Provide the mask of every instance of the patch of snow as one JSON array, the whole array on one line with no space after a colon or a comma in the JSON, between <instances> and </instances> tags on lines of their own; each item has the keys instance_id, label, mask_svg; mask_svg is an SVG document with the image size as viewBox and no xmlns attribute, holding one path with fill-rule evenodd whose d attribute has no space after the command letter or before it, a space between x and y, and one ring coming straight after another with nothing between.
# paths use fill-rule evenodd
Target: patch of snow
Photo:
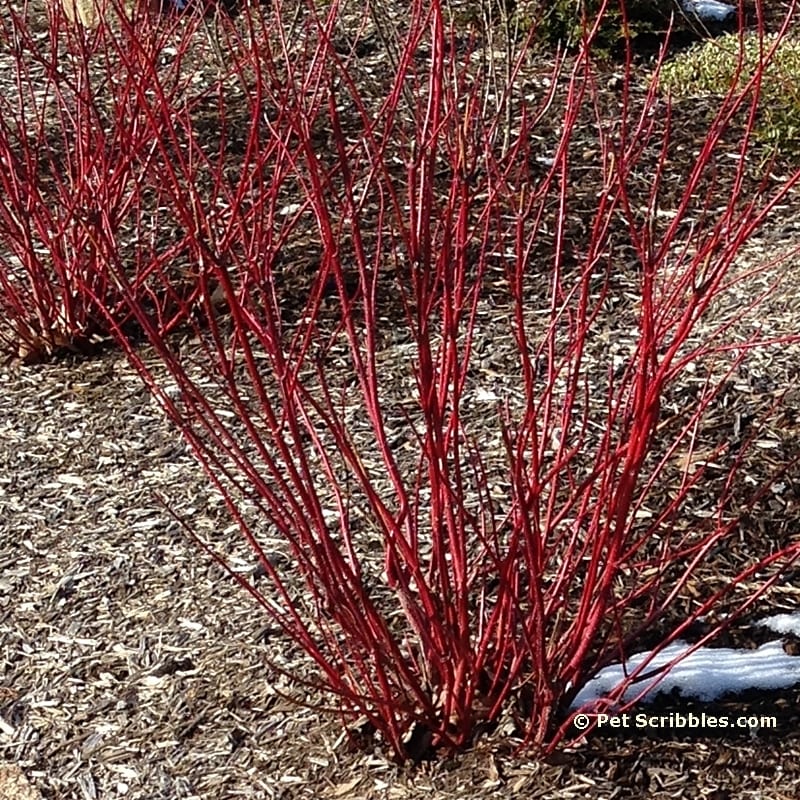
<instances>
[{"instance_id":1,"label":"patch of snow","mask_svg":"<svg viewBox=\"0 0 800 800\"><path fill-rule=\"evenodd\" d=\"M682 696L709 702L725 695L740 693L749 689L776 690L792 687L800 682L800 658L784 653L781 641L771 641L754 650L736 650L728 648L700 648L688 655L664 676L647 679L654 686L643 699L647 702L654 700L659 694L677 691ZM612 665L602 670L582 688L572 703L572 709L580 708L609 695L626 678L622 665ZM643 675L678 658L692 647L684 642L676 642L664 649L643 670ZM633 701L648 684L641 682L632 685L625 693L624 702ZM788 625L783 618L792 618L795 631L800 628L800 613L769 618L777 625ZM633 656L627 661L627 674L632 672L651 654L641 653ZM789 632L787 627L777 632Z\"/></svg>"},{"instance_id":2,"label":"patch of snow","mask_svg":"<svg viewBox=\"0 0 800 800\"><path fill-rule=\"evenodd\" d=\"M684 12L696 16L699 20L707 22L724 22L735 14L737 10L736 7L718 0L683 0L681 5Z\"/></svg>"},{"instance_id":3,"label":"patch of snow","mask_svg":"<svg viewBox=\"0 0 800 800\"><path fill-rule=\"evenodd\" d=\"M770 616L756 623L761 627L765 627L779 634L792 634L800 636L800 612L796 612L789 614L781 614Z\"/></svg>"}]
</instances>

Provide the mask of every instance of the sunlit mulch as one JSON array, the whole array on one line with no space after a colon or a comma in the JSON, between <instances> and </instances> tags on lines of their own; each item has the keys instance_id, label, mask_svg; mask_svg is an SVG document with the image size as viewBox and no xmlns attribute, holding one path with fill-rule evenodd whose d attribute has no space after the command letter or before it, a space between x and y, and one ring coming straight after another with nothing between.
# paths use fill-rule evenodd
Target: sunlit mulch
<instances>
[{"instance_id":1,"label":"sunlit mulch","mask_svg":"<svg viewBox=\"0 0 800 800\"><path fill-rule=\"evenodd\" d=\"M597 737L544 763L514 753L515 742L503 726L462 755L402 769L389 761L377 741L360 747L348 739L334 714L294 705L285 696L303 697L304 689L267 664L301 677L313 669L298 648L275 631L249 597L187 538L164 504L201 536L220 545L236 570L266 591L254 561L202 472L121 355L112 348L91 359L72 359L0 371L0 605L0 759L0 797L93 798L372 798L643 797L781 798L794 796L798 785L797 690L734 702L734 707L781 710L783 728L778 738L646 741ZM800 347L777 345L752 354L710 416L708 441L733 428L735 419L756 419L780 393L787 392L746 469L756 477L800 446ZM729 334L746 333L758 322L765 337L794 333L800 328L800 275L789 260L726 294L697 335L699 339L780 275L785 281L759 310L746 315ZM515 395L508 309L499 293L482 305L475 346L480 366L472 380L468 420L487 414L486 397ZM742 531L740 549L718 553L705 578L718 582L758 553L796 536L800 514L798 477L792 473ZM593 358L613 359L629 350L634 266L621 263L607 312L600 321L609 335ZM764 233L741 253L738 271L793 251L798 242L797 207L787 202ZM392 337L389 324L382 354L384 392L401 406L408 393L409 343ZM799 591L790 576L773 591L752 617L797 608ZM704 375L688 372L669 399L676 410L686 408ZM752 637L747 618L728 635L726 643L745 647ZM307 278L300 269L287 271L287 296ZM589 206L595 190L590 177L574 191ZM183 341L183 354L200 358L196 342ZM339 363L344 383L348 364L332 350L331 365ZM481 442L489 457L499 441ZM314 694L308 702L331 702ZM364 56L379 59L380 47ZM272 541L277 558L283 543Z\"/></svg>"},{"instance_id":2,"label":"sunlit mulch","mask_svg":"<svg viewBox=\"0 0 800 800\"><path fill-rule=\"evenodd\" d=\"M388 762L382 753L352 750L333 717L287 704L281 694L298 690L264 666L267 659L299 674L310 668L299 651L271 630L259 609L191 543L153 496L155 491L202 536L227 543L226 552L239 572L253 574L255 563L232 529L215 494L124 360L113 350L97 359L50 364L3 373L0 502L3 523L0 544L4 673L2 682L3 754L49 797L362 797L451 796L502 797L511 792L550 797L606 796L617 787L641 787L646 774L651 789L686 798L738 779L737 798L771 787L770 769L759 778L751 769L769 762L770 744L714 742L684 746L677 742L660 743L654 755L645 756L636 743L620 744L593 739L590 748L546 766L514 757L500 731L460 758L406 771ZM798 348L778 348L756 359L752 371L767 368L776 390L796 375ZM788 581L760 609L765 613L796 608L798 589ZM798 319L792 291L774 301L771 325ZM782 508L785 520L798 519L795 499ZM492 339L493 348L502 352L505 343Z\"/></svg>"}]
</instances>

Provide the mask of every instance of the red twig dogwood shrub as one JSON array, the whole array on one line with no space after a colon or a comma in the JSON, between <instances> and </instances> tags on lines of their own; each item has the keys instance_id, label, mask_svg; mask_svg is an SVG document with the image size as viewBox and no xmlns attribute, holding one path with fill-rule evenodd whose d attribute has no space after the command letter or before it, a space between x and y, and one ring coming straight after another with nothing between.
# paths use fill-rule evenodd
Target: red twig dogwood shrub
<instances>
[{"instance_id":1,"label":"red twig dogwood shrub","mask_svg":"<svg viewBox=\"0 0 800 800\"><path fill-rule=\"evenodd\" d=\"M97 302L123 327L130 319L109 268L124 269L136 298L157 318L157 327L165 333L178 322L173 295L190 304L195 284L173 279L169 286L153 287L148 276L153 269L185 262L185 245L160 197L159 182L151 164L163 121L202 100L202 70L188 71L185 65L200 18L194 14L182 23L125 11L120 2L94 32L67 23L60 5L50 5L46 30L30 9L21 12L8 2L0 18L0 46L5 54L4 71L12 56L14 90L0 98L0 300L3 322L0 328L0 349L9 357L31 362L63 349L87 352L108 334L104 314L97 309Z\"/></svg>"},{"instance_id":2,"label":"red twig dogwood shrub","mask_svg":"<svg viewBox=\"0 0 800 800\"><path fill-rule=\"evenodd\" d=\"M689 624L722 610L709 636L751 605L798 553L796 542L757 555L736 573L698 587L710 559L737 535L740 519L769 489L774 473L745 493L739 479L749 440L717 441L699 458L704 419L757 340L742 327L753 298L699 333L704 317L756 271L736 268L736 255L800 178L754 175L750 132L757 112L759 75L743 76L720 100L694 153L680 145L670 101L639 77L629 54L612 96L591 57L591 29L580 54L555 56L549 74L526 75L524 52L514 67L512 127L504 131L474 53L477 42L449 33L439 3L414 5L390 84L370 93L353 46L342 45L338 5L302 11L290 36L281 4L227 28L225 47L249 93L234 126L222 83L215 98L220 143L210 148L192 114L173 115L150 141L165 200L186 236L202 309L182 308L192 330L181 342L166 338L121 267L113 275L165 369L120 337L127 354L196 453L258 558L269 589L236 578L317 665L320 679L308 681L336 695L347 720L362 716L399 758L419 757L433 747L462 748L508 713L525 743L548 750L573 735L567 711L579 688L603 666L622 657L661 625L655 653L679 637ZM688 369L708 371L687 403L672 394ZM241 160L229 171L223 156L234 144ZM692 502L704 491L703 514L692 515ZM646 665L609 702L647 671Z\"/></svg>"}]
</instances>

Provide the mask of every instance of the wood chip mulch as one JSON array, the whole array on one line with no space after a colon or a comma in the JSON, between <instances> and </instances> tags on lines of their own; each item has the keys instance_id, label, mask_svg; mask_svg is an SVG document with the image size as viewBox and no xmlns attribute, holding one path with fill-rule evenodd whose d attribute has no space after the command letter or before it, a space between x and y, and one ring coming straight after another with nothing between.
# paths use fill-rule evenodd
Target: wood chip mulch
<instances>
[{"instance_id":1,"label":"wood chip mulch","mask_svg":"<svg viewBox=\"0 0 800 800\"><path fill-rule=\"evenodd\" d=\"M221 499L122 355L110 349L96 357L0 369L0 799L45 800L296 798L348 798L370 800L525 797L558 800L637 797L782 800L800 795L800 689L724 700L712 707L718 712L779 713L780 731L735 738L687 736L657 739L597 735L544 761L515 752L515 742L499 730L462 755L400 768L378 747L354 748L336 717L313 706L325 703L268 666L303 677L313 669L301 651L275 631L261 611L218 565L201 553L155 496L202 537L219 543L236 571L254 582L260 581L253 557L228 517ZM800 427L788 411L800 411L800 345L769 347L751 354L730 390L726 408L757 412L768 399L786 390L781 428L765 432L763 453L800 446ZM709 326L735 313L779 275L784 282L760 309L738 321L729 335L760 328L766 337L800 331L800 274L785 260L722 297ZM498 327L509 314L495 298L481 313L476 351L484 356L474 389L513 395L503 361L515 344ZM778 255L797 258L798 208L789 205L777 211L767 231L744 248L737 268L744 270ZM789 480L776 490L763 532L756 525L742 536L763 535L784 543L800 523L796 484ZM621 273L604 323L609 330L607 358L629 346L625 327L634 278ZM388 343L384 356L388 394L400 398L408 391L401 365L410 358L406 342ZM765 599L754 618L800 607L794 579L786 579ZM705 378L688 373L673 399L680 405ZM745 646L749 620L728 635L732 645ZM726 551L716 563L722 569L739 557Z\"/></svg>"},{"instance_id":2,"label":"wood chip mulch","mask_svg":"<svg viewBox=\"0 0 800 800\"><path fill-rule=\"evenodd\" d=\"M634 796L645 787L656 797L782 797L781 787L800 786L790 753L800 751L794 729L777 741L621 742L594 737L586 747L542 764L516 755L498 734L458 758L405 770L388 761L383 753L353 750L334 718L285 700L297 689L265 668L268 660L301 674L310 667L296 648L273 633L262 614L221 569L199 552L152 495L158 489L172 510L203 536L232 532L220 500L121 354L111 351L96 359L42 365L0 372L0 633L3 663L0 681L0 756L9 764L2 775L23 785L16 768L47 798L251 798L330 797L375 798L530 796L560 798ZM241 573L254 572L255 563L234 533L226 554ZM791 608L798 591L787 585L763 613ZM796 362L798 349L785 348L770 359ZM798 313L790 290L774 304ZM785 694L783 704L797 705L799 695Z\"/></svg>"}]
</instances>

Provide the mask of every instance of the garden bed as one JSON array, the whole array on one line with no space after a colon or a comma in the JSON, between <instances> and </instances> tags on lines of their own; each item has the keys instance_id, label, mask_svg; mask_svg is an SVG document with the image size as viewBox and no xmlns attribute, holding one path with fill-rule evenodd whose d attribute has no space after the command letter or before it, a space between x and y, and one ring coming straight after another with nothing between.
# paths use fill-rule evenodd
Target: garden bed
<instances>
[{"instance_id":1,"label":"garden bed","mask_svg":"<svg viewBox=\"0 0 800 800\"><path fill-rule=\"evenodd\" d=\"M186 533L175 517L222 553L237 574L267 595L270 586L217 493L124 356L106 341L90 359L70 354L55 362L4 368L0 375L0 619L4 659L0 688L0 759L20 768L43 798L288 798L571 797L791 797L799 783L798 688L720 700L707 713L777 713L781 728L744 738L676 735L654 739L598 733L541 761L516 752L520 735L509 712L461 755L421 753L421 764L399 767L366 725L349 723L346 736L331 699L301 684L316 675L316 665ZM788 465L800 450L800 345L779 343L752 350L706 413L691 459L700 459L760 420L755 446L738 470L741 497L783 459ZM738 254L730 276L748 276L721 292L692 337L699 342L735 317L724 334L739 343L756 331L765 339L793 336L800 326L800 272L793 268L800 243L799 205L792 192ZM464 397L464 423L476 431L505 399L512 410L520 392L510 320L514 313L500 265L490 265L476 317L475 362ZM656 644L707 585L722 584L756 558L796 540L800 513L799 477L795 467L752 509L737 531L736 545L719 548L693 577L662 630L650 631ZM402 432L414 353L398 324L402 309L387 296L377 353L382 394L397 414L386 417L400 466L412 470L415 458ZM604 381L606 365L631 348L631 322L637 315L638 266L633 258L620 260L584 363L597 366L590 379ZM665 166L664 213L702 144L713 101L676 105L675 158ZM278 272L287 328L302 323L303 305L318 266L312 241L297 239ZM787 574L715 644L752 647L755 620L799 607L795 571ZM588 137L578 182L570 190L569 241L578 255L596 202L601 173ZM229 405L214 385L201 342L185 329L170 333L170 341L215 408ZM672 385L663 407L680 417L706 380L708 364L697 364ZM371 519L355 507L353 529L363 563L379 573L383 556ZM367 468L381 472L356 395L349 407L342 392L342 406ZM345 343L334 339L325 356L329 386L348 387L352 372ZM284 542L246 505L243 516L276 564L289 563ZM387 64L375 34L361 61L365 95L377 90ZM517 80L526 91L541 91L550 65L538 55ZM533 154L544 165L558 137L559 119L544 119L537 129L540 150ZM526 313L532 331L547 307L533 274ZM172 380L155 351L142 343L137 352L165 388ZM597 75L609 108L620 101L613 64ZM684 525L702 525L709 508L701 494L685 507ZM478 442L489 464L503 464L502 440L488 437ZM721 164L738 154L734 128L715 154ZM335 329L339 312L334 291L319 320ZM700 709L683 701L660 702L659 714ZM645 196L651 177L644 169L631 182ZM730 606L753 590L756 582L739 585ZM668 477L688 470L678 451ZM756 163L741 192L751 191L759 177ZM647 66L642 61L639 99L646 92ZM212 112L207 119L211 140L220 130ZM732 192L721 169L717 192ZM792 165L777 161L773 180ZM754 309L748 303L765 291L769 295ZM543 260L552 243L542 236Z\"/></svg>"}]
</instances>

